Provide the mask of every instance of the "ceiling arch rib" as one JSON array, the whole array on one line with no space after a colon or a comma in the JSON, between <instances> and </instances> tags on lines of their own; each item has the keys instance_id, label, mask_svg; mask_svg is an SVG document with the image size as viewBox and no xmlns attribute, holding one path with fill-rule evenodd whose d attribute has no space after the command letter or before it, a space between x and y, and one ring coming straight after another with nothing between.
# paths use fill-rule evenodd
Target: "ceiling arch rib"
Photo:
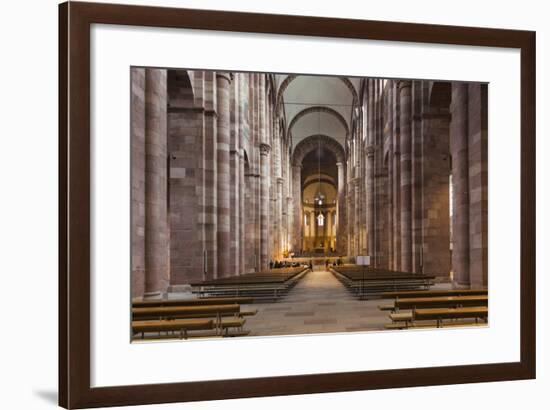
<instances>
[{"instance_id":1,"label":"ceiling arch rib","mask_svg":"<svg viewBox=\"0 0 550 410\"><path fill-rule=\"evenodd\" d=\"M296 145L292 157L292 164L295 166L301 166L304 158L308 153L319 148L320 143L325 149L330 151L335 157L337 162L341 163L345 163L345 155L343 147L335 140L329 136L321 134L313 135L306 138Z\"/></svg>"},{"instance_id":2,"label":"ceiling arch rib","mask_svg":"<svg viewBox=\"0 0 550 410\"><path fill-rule=\"evenodd\" d=\"M332 116L341 124L345 131L345 135L349 135L349 127L347 122L343 116L337 111L331 107L319 105L320 106L312 106L304 109L300 111L294 116L289 124L288 129L288 133L291 133L293 128L299 120L310 114L317 113L323 113L328 114Z\"/></svg>"},{"instance_id":3,"label":"ceiling arch rib","mask_svg":"<svg viewBox=\"0 0 550 410\"><path fill-rule=\"evenodd\" d=\"M336 181L330 176L321 175L320 177L318 176L313 175L305 179L303 185L303 189L307 188L308 186L316 184L323 183L337 187L337 181Z\"/></svg>"},{"instance_id":4,"label":"ceiling arch rib","mask_svg":"<svg viewBox=\"0 0 550 410\"><path fill-rule=\"evenodd\" d=\"M334 79L339 80L347 89L351 95L351 105L358 102L358 96L357 91L355 87L351 81L346 77L318 77L308 76L288 75L281 83L278 90L276 102L276 108L277 112L280 110L283 104L283 96L285 92L292 82L299 78L302 79L308 79L315 78L319 80L323 78Z\"/></svg>"}]
</instances>

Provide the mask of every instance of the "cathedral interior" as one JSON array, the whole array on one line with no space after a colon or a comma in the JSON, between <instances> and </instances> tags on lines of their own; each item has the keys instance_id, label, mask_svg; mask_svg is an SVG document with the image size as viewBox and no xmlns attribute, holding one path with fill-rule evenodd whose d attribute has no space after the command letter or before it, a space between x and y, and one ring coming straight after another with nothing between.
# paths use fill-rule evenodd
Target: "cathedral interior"
<instances>
[{"instance_id":1,"label":"cathedral interior","mask_svg":"<svg viewBox=\"0 0 550 410\"><path fill-rule=\"evenodd\" d=\"M132 67L131 72L131 272L134 309L148 319L156 319L149 310L154 305L168 310L159 300L206 299L241 298L240 303L257 307L246 319L252 334L261 335L380 329L389 322L387 313L368 295L391 291L430 292L461 298L459 308L472 309L487 305L487 84L465 82L232 72ZM331 303L341 303L348 312L344 317L331 317L335 309ZM486 319L486 314L466 312L456 320ZM448 307L444 301L431 299L431 307ZM215 335L231 334L220 322ZM258 303L271 292L276 296L270 303ZM368 266L360 266L358 256L368 256ZM433 317L438 328L446 316ZM190 320L182 307L180 321Z\"/></svg>"}]
</instances>

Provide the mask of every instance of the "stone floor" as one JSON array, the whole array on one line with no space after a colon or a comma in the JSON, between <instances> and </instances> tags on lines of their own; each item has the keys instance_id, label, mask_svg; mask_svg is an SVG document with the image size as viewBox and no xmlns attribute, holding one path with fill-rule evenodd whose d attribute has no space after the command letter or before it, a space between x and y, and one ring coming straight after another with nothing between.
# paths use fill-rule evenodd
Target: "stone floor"
<instances>
[{"instance_id":1,"label":"stone floor","mask_svg":"<svg viewBox=\"0 0 550 410\"><path fill-rule=\"evenodd\" d=\"M266 303L242 306L246 309L258 309L257 315L248 317L245 328L250 331L251 336L312 334L317 333L377 330L383 330L385 324L390 323L387 312L381 311L377 308L381 300L360 301L353 297L339 281L330 272L322 270L314 270L306 275L290 292L287 296L277 303Z\"/></svg>"}]
</instances>

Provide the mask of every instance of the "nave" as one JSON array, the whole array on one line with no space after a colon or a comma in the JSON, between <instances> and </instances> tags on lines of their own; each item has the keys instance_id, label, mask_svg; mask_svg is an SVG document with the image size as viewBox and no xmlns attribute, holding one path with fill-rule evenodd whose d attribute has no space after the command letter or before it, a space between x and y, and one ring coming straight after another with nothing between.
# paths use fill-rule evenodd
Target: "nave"
<instances>
[{"instance_id":1,"label":"nave","mask_svg":"<svg viewBox=\"0 0 550 410\"><path fill-rule=\"evenodd\" d=\"M131 110L131 285L134 335L197 336L235 336L387 329L416 327L418 323L441 326L451 321L486 321L488 300L455 293L462 290L487 291L488 235L487 84L470 82L241 72L133 67L131 78L132 103ZM418 295L422 309L413 304L407 314L397 304L402 295L384 296L383 292L428 291L439 288L455 292L439 299L429 292Z\"/></svg>"}]
</instances>

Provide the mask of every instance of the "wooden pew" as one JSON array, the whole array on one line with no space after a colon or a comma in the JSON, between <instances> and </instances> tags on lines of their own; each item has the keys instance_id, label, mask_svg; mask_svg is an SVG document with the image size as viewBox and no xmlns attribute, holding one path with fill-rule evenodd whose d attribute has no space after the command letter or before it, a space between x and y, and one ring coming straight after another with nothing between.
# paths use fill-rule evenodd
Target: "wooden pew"
<instances>
[{"instance_id":1,"label":"wooden pew","mask_svg":"<svg viewBox=\"0 0 550 410\"><path fill-rule=\"evenodd\" d=\"M220 330L224 336L239 336L248 335L250 331L243 331L243 327L246 321L245 319L241 318L233 318L227 319L223 318L220 324ZM238 333L230 334L228 330L232 328L236 328L239 329Z\"/></svg>"},{"instance_id":2,"label":"wooden pew","mask_svg":"<svg viewBox=\"0 0 550 410\"><path fill-rule=\"evenodd\" d=\"M488 316L488 307L464 307L455 309L449 308L418 309L413 311L415 320L439 320L448 319L465 318L486 319Z\"/></svg>"},{"instance_id":3,"label":"wooden pew","mask_svg":"<svg viewBox=\"0 0 550 410\"><path fill-rule=\"evenodd\" d=\"M214 326L217 332L221 334L225 330L228 336L228 329L233 327L242 329L240 334L243 334L242 327L245 322L244 316L249 316L257 314L257 310L247 311L241 311L239 304L230 304L228 305L209 305L185 306L140 307L132 309L132 315L134 323L144 320L170 321L185 318L208 318L215 317ZM226 316L233 316L233 319L225 319Z\"/></svg>"},{"instance_id":4,"label":"wooden pew","mask_svg":"<svg viewBox=\"0 0 550 410\"><path fill-rule=\"evenodd\" d=\"M394 310L405 309L437 308L450 308L467 307L488 306L488 295L469 295L467 296L443 296L429 297L407 298L400 298L395 300L394 305Z\"/></svg>"},{"instance_id":5,"label":"wooden pew","mask_svg":"<svg viewBox=\"0 0 550 410\"><path fill-rule=\"evenodd\" d=\"M196 317L199 315L220 316L225 313L234 314L238 315L240 311L240 305L234 304L230 304L228 305L215 305L193 306L172 306L150 307L144 307L132 308L132 315L134 320L149 318L160 319L172 319Z\"/></svg>"},{"instance_id":6,"label":"wooden pew","mask_svg":"<svg viewBox=\"0 0 550 410\"><path fill-rule=\"evenodd\" d=\"M251 273L233 277L210 280L191 284L193 293L198 294L200 298L207 297L253 297L255 302L266 300L276 300L288 293L299 280L308 272L308 268L304 267L299 267L295 268L283 268L262 272Z\"/></svg>"},{"instance_id":7,"label":"wooden pew","mask_svg":"<svg viewBox=\"0 0 550 410\"><path fill-rule=\"evenodd\" d=\"M449 290L441 289L435 290L424 290L402 291L396 291L384 292L379 295L385 299L407 298L424 297L451 296L460 296L487 295L488 293L487 289L447 289Z\"/></svg>"},{"instance_id":8,"label":"wooden pew","mask_svg":"<svg viewBox=\"0 0 550 410\"><path fill-rule=\"evenodd\" d=\"M477 324L479 319L486 320L488 316L488 308L481 306L479 307L445 308L416 309L410 312L402 313L391 313L389 316L393 323L399 323L398 326L387 325L386 328L407 328L413 326L414 328L416 321L436 321L436 327L442 327L443 323L443 320L452 319L474 319Z\"/></svg>"},{"instance_id":9,"label":"wooden pew","mask_svg":"<svg viewBox=\"0 0 550 410\"><path fill-rule=\"evenodd\" d=\"M132 308L132 317L134 321L155 319L160 320L171 320L185 318L202 318L215 317L215 327L219 332L221 329L220 324L224 315L238 315L240 311L240 305L232 304L228 305L215 305L193 306L178 306L156 307L152 307Z\"/></svg>"},{"instance_id":10,"label":"wooden pew","mask_svg":"<svg viewBox=\"0 0 550 410\"><path fill-rule=\"evenodd\" d=\"M215 298L185 299L157 299L133 301L132 306L136 308L139 307L153 307L176 306L188 306L211 305L216 305L237 304L241 305L254 303L253 298L247 297L230 297L226 298L220 297Z\"/></svg>"},{"instance_id":11,"label":"wooden pew","mask_svg":"<svg viewBox=\"0 0 550 410\"><path fill-rule=\"evenodd\" d=\"M372 295L377 296L382 292L388 291L390 289L396 290L415 289L421 288L426 289L432 285L435 277L431 275L427 275L385 270L386 269L379 269L367 268L363 270L359 267L348 267L342 268L333 266L330 270L335 276L341 282L353 293L362 298Z\"/></svg>"},{"instance_id":12,"label":"wooden pew","mask_svg":"<svg viewBox=\"0 0 550 410\"><path fill-rule=\"evenodd\" d=\"M168 332L170 331L179 333L180 339L188 339L188 331L207 330L211 330L215 329L215 324L213 319L181 319L177 320L164 320L142 321L132 321L132 331L134 335L140 333L143 340L145 333L156 332Z\"/></svg>"}]
</instances>

